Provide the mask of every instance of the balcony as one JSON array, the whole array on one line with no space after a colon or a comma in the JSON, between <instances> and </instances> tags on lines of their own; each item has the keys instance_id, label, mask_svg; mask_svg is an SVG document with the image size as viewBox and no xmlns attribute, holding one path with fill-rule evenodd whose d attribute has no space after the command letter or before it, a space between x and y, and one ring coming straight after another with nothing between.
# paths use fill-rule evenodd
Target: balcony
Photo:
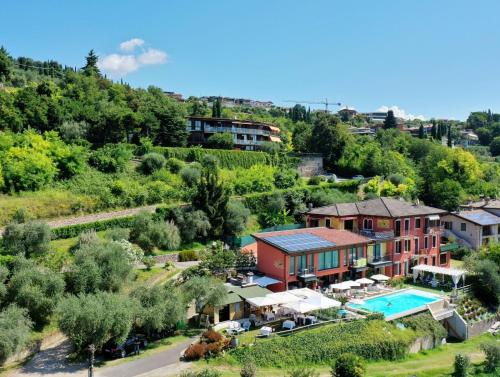
<instances>
[{"instance_id":1,"label":"balcony","mask_svg":"<svg viewBox=\"0 0 500 377\"><path fill-rule=\"evenodd\" d=\"M368 266L373 267L379 267L386 266L392 264L392 260L390 256L380 256L376 257L373 257L368 259Z\"/></svg>"},{"instance_id":2,"label":"balcony","mask_svg":"<svg viewBox=\"0 0 500 377\"><path fill-rule=\"evenodd\" d=\"M226 127L222 126L216 127L205 125L204 130L204 132L208 133L227 132L234 134L246 134L257 135L270 136L271 132L267 130L255 129L248 128L232 127Z\"/></svg>"},{"instance_id":3,"label":"balcony","mask_svg":"<svg viewBox=\"0 0 500 377\"><path fill-rule=\"evenodd\" d=\"M391 231L374 232L376 231L365 229L359 231L359 234L373 240L390 240L394 238L395 236L394 231L390 230Z\"/></svg>"},{"instance_id":4,"label":"balcony","mask_svg":"<svg viewBox=\"0 0 500 377\"><path fill-rule=\"evenodd\" d=\"M313 267L313 269L309 269L305 268L307 269L302 269L297 275L298 279L304 282L316 281L317 279L316 275L316 271Z\"/></svg>"},{"instance_id":5,"label":"balcony","mask_svg":"<svg viewBox=\"0 0 500 377\"><path fill-rule=\"evenodd\" d=\"M367 269L368 268L367 263L367 259L365 258L359 258L357 259L353 259L350 264L350 268L355 271L362 271Z\"/></svg>"}]
</instances>

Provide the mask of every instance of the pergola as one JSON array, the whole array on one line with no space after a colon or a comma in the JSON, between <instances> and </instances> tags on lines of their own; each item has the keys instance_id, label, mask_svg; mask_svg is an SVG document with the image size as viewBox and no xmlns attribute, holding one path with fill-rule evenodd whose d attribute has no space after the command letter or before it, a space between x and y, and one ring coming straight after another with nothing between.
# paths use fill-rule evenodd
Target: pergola
<instances>
[{"instance_id":1,"label":"pergola","mask_svg":"<svg viewBox=\"0 0 500 377\"><path fill-rule=\"evenodd\" d=\"M429 265L424 264L420 264L413 267L413 279L415 283L420 273L427 272L432 273L435 280L435 274L440 274L444 275L451 276L452 280L454 284L454 288L456 288L461 278L465 284L465 277L466 271L452 268L448 268Z\"/></svg>"}]
</instances>

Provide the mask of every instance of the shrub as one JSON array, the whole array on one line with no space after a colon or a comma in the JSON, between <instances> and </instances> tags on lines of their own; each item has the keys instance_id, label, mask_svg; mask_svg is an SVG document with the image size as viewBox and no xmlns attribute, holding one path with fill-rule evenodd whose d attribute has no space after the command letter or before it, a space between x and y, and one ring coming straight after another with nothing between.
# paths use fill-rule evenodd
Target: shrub
<instances>
[{"instance_id":1,"label":"shrub","mask_svg":"<svg viewBox=\"0 0 500 377\"><path fill-rule=\"evenodd\" d=\"M274 182L275 186L279 189L285 189L290 188L294 186L298 178L298 174L296 170L292 169L284 169L282 170L280 169L275 171L274 176Z\"/></svg>"},{"instance_id":2,"label":"shrub","mask_svg":"<svg viewBox=\"0 0 500 377\"><path fill-rule=\"evenodd\" d=\"M179 376L181 377L220 377L221 373L215 370L206 368L201 371L197 372L190 371L184 372Z\"/></svg>"},{"instance_id":3,"label":"shrub","mask_svg":"<svg viewBox=\"0 0 500 377\"><path fill-rule=\"evenodd\" d=\"M179 252L179 256L178 258L180 262L193 261L199 260L199 255L197 251L195 250L183 250Z\"/></svg>"},{"instance_id":4,"label":"shrub","mask_svg":"<svg viewBox=\"0 0 500 377\"><path fill-rule=\"evenodd\" d=\"M225 133L216 133L210 136L207 141L207 147L213 149L231 149L234 147L234 143L232 134L227 132L223 132Z\"/></svg>"},{"instance_id":5,"label":"shrub","mask_svg":"<svg viewBox=\"0 0 500 377\"><path fill-rule=\"evenodd\" d=\"M230 200L226 207L226 217L224 223L224 234L228 236L233 236L239 234L245 230L248 219L250 216L250 211L242 203L238 201Z\"/></svg>"},{"instance_id":6,"label":"shrub","mask_svg":"<svg viewBox=\"0 0 500 377\"><path fill-rule=\"evenodd\" d=\"M2 311L0 311L0 366L11 356L22 349L26 345L30 338L30 331L32 326L32 322L29 318L27 310L14 305L10 305Z\"/></svg>"},{"instance_id":7,"label":"shrub","mask_svg":"<svg viewBox=\"0 0 500 377\"><path fill-rule=\"evenodd\" d=\"M308 185L319 185L321 182L321 180L319 176L315 176L311 177L308 181Z\"/></svg>"},{"instance_id":8,"label":"shrub","mask_svg":"<svg viewBox=\"0 0 500 377\"><path fill-rule=\"evenodd\" d=\"M485 363L485 371L489 373L494 372L500 367L500 345L492 342L490 343L485 343L481 344L481 350L486 354Z\"/></svg>"},{"instance_id":9,"label":"shrub","mask_svg":"<svg viewBox=\"0 0 500 377\"><path fill-rule=\"evenodd\" d=\"M180 207L172 211L173 217L176 225L178 226L181 236L183 242L189 243L197 239L202 239L208 236L211 226L211 225L204 211L198 210L194 210L190 207Z\"/></svg>"},{"instance_id":10,"label":"shrub","mask_svg":"<svg viewBox=\"0 0 500 377\"><path fill-rule=\"evenodd\" d=\"M129 240L130 234L130 230L126 228L114 227L112 228L107 230L105 234L105 237L110 240L115 241L125 240Z\"/></svg>"},{"instance_id":11,"label":"shrub","mask_svg":"<svg viewBox=\"0 0 500 377\"><path fill-rule=\"evenodd\" d=\"M143 249L150 252L156 247L168 250L173 250L178 248L181 241L179 231L176 225L172 222L155 221L152 214L143 211L136 216L132 224L130 236L131 240L139 245Z\"/></svg>"},{"instance_id":12,"label":"shrub","mask_svg":"<svg viewBox=\"0 0 500 377\"><path fill-rule=\"evenodd\" d=\"M195 343L191 345L185 350L184 354L184 358L189 361L193 360L198 360L204 357L207 351L207 345L204 343Z\"/></svg>"},{"instance_id":13,"label":"shrub","mask_svg":"<svg viewBox=\"0 0 500 377\"><path fill-rule=\"evenodd\" d=\"M146 270L151 270L151 268L155 266L156 262L155 258L152 256L144 256L142 260L143 264L146 266Z\"/></svg>"},{"instance_id":14,"label":"shrub","mask_svg":"<svg viewBox=\"0 0 500 377\"><path fill-rule=\"evenodd\" d=\"M365 369L363 364L360 358L353 354L349 353L345 353L340 356L332 367L331 373L332 377L363 377L365 373Z\"/></svg>"},{"instance_id":15,"label":"shrub","mask_svg":"<svg viewBox=\"0 0 500 377\"><path fill-rule=\"evenodd\" d=\"M144 156L140 165L139 170L144 174L149 175L158 170L162 169L165 164L165 158L162 154L154 153L149 153Z\"/></svg>"},{"instance_id":16,"label":"shrub","mask_svg":"<svg viewBox=\"0 0 500 377\"><path fill-rule=\"evenodd\" d=\"M255 377L256 375L256 367L254 363L252 362L246 362L242 367L240 371L240 377Z\"/></svg>"},{"instance_id":17,"label":"shrub","mask_svg":"<svg viewBox=\"0 0 500 377\"><path fill-rule=\"evenodd\" d=\"M319 372L316 371L312 368L296 368L289 371L286 376L289 377L320 377Z\"/></svg>"},{"instance_id":18,"label":"shrub","mask_svg":"<svg viewBox=\"0 0 500 377\"><path fill-rule=\"evenodd\" d=\"M186 167L185 167L180 171L180 175L185 185L189 187L192 187L196 185L200 178L201 174L200 170L194 167L190 166Z\"/></svg>"},{"instance_id":19,"label":"shrub","mask_svg":"<svg viewBox=\"0 0 500 377\"><path fill-rule=\"evenodd\" d=\"M172 158L174 157L167 159L165 163L165 166L171 173L176 174L177 174L185 167L185 163L182 161L176 158Z\"/></svg>"},{"instance_id":20,"label":"shrub","mask_svg":"<svg viewBox=\"0 0 500 377\"><path fill-rule=\"evenodd\" d=\"M51 231L47 223L40 221L29 221L23 224L13 223L9 224L5 229L3 236L3 245L8 252L12 254L21 254L25 256L35 255L39 256L45 254L48 250L51 237Z\"/></svg>"},{"instance_id":21,"label":"shrub","mask_svg":"<svg viewBox=\"0 0 500 377\"><path fill-rule=\"evenodd\" d=\"M453 376L456 377L467 377L468 375L468 370L470 366L470 359L468 356L460 354L455 355L454 365L454 369Z\"/></svg>"},{"instance_id":22,"label":"shrub","mask_svg":"<svg viewBox=\"0 0 500 377\"><path fill-rule=\"evenodd\" d=\"M132 157L132 153L126 145L122 144L106 144L105 146L91 153L89 160L89 164L98 170L105 173L113 173L120 172L124 170L128 162Z\"/></svg>"},{"instance_id":23,"label":"shrub","mask_svg":"<svg viewBox=\"0 0 500 377\"><path fill-rule=\"evenodd\" d=\"M58 228L52 230L53 239L63 239L77 237L81 233L87 230L101 231L117 227L126 228L130 228L135 220L135 216L128 216L126 217L116 218L112 219L93 222L89 223L72 225Z\"/></svg>"}]
</instances>

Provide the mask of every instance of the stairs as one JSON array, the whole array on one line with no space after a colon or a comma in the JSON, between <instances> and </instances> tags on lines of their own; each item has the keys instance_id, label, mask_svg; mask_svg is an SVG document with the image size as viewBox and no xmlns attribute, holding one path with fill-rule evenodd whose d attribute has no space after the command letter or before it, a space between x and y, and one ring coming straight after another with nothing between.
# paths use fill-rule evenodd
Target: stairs
<instances>
[{"instance_id":1,"label":"stairs","mask_svg":"<svg viewBox=\"0 0 500 377\"><path fill-rule=\"evenodd\" d=\"M469 248L473 248L473 246L471 243L464 239L459 236L451 230L447 229L443 229L441 234L449 239L451 238L455 238L457 243L460 245L465 246Z\"/></svg>"}]
</instances>

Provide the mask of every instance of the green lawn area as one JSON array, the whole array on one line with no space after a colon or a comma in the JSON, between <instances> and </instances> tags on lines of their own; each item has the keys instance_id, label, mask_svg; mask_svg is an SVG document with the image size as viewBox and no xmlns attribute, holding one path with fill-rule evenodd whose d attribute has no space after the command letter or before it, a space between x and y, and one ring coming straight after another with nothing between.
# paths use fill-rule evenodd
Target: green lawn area
<instances>
[{"instance_id":1,"label":"green lawn area","mask_svg":"<svg viewBox=\"0 0 500 377\"><path fill-rule=\"evenodd\" d=\"M488 334L484 334L465 342L455 343L449 343L433 350L426 351L411 355L400 361L389 361L371 362L366 364L367 370L366 377L407 377L415 375L419 377L450 377L453 367L454 358L456 354L460 353L468 355L477 369L481 370L480 364L484 359L484 355L480 350L480 344L487 341L495 341L500 342L500 340ZM195 368L199 370L206 367L213 368L221 372L223 377L239 377L240 365L227 363L224 359L216 359L208 363L204 361L195 362ZM257 377L283 377L286 371L282 369L272 368L258 368ZM315 369L320 373L320 376L330 376L330 367L320 367ZM471 373L471 377L475 376L494 377L494 374L477 374Z\"/></svg>"}]
</instances>

